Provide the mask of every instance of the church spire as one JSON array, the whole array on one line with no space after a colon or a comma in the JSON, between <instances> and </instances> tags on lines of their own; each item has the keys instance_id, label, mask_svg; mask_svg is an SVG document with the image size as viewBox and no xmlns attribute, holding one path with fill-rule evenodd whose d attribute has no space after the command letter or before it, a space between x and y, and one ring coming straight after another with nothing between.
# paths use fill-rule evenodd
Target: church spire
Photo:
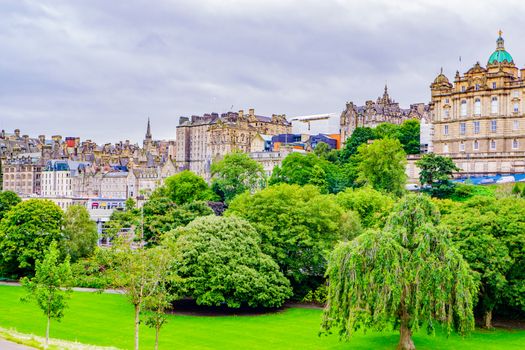
<instances>
[{"instance_id":1,"label":"church spire","mask_svg":"<svg viewBox=\"0 0 525 350\"><path fill-rule=\"evenodd\" d=\"M152 139L151 129L150 124L150 118L148 117L147 127L146 136L145 134L145 139L151 141Z\"/></svg>"}]
</instances>

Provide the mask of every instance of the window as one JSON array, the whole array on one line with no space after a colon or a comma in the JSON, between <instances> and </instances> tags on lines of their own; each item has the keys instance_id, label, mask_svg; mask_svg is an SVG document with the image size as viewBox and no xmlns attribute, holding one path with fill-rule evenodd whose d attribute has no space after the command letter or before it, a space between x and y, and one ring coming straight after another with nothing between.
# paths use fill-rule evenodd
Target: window
<instances>
[{"instance_id":1,"label":"window","mask_svg":"<svg viewBox=\"0 0 525 350\"><path fill-rule=\"evenodd\" d=\"M478 150L479 148L479 143L476 139L473 143L473 148L474 150Z\"/></svg>"},{"instance_id":2,"label":"window","mask_svg":"<svg viewBox=\"0 0 525 350\"><path fill-rule=\"evenodd\" d=\"M519 128L519 122L518 120L514 120L513 123L513 130L518 130Z\"/></svg>"},{"instance_id":3,"label":"window","mask_svg":"<svg viewBox=\"0 0 525 350\"><path fill-rule=\"evenodd\" d=\"M515 102L513 105L513 111L514 113L518 113L519 111L519 103Z\"/></svg>"},{"instance_id":4,"label":"window","mask_svg":"<svg viewBox=\"0 0 525 350\"><path fill-rule=\"evenodd\" d=\"M449 133L449 125L444 125L443 133L444 135L448 135Z\"/></svg>"},{"instance_id":5,"label":"window","mask_svg":"<svg viewBox=\"0 0 525 350\"><path fill-rule=\"evenodd\" d=\"M517 149L519 147L519 143L517 139L514 139L512 144L512 148L515 149Z\"/></svg>"},{"instance_id":6,"label":"window","mask_svg":"<svg viewBox=\"0 0 525 350\"><path fill-rule=\"evenodd\" d=\"M497 114L498 112L499 107L498 102L498 98L496 97L492 97L491 102L491 113L493 114Z\"/></svg>"},{"instance_id":7,"label":"window","mask_svg":"<svg viewBox=\"0 0 525 350\"><path fill-rule=\"evenodd\" d=\"M513 97L518 98L519 96L519 92L520 91L516 90L514 91L513 92Z\"/></svg>"},{"instance_id":8,"label":"window","mask_svg":"<svg viewBox=\"0 0 525 350\"><path fill-rule=\"evenodd\" d=\"M450 114L450 111L447 107L444 111L444 114L445 118L448 118Z\"/></svg>"},{"instance_id":9,"label":"window","mask_svg":"<svg viewBox=\"0 0 525 350\"><path fill-rule=\"evenodd\" d=\"M477 99L475 99L474 108L474 114L479 116L480 114L481 116L481 102L479 98Z\"/></svg>"},{"instance_id":10,"label":"window","mask_svg":"<svg viewBox=\"0 0 525 350\"><path fill-rule=\"evenodd\" d=\"M475 89L477 92L480 88L480 84L475 84Z\"/></svg>"},{"instance_id":11,"label":"window","mask_svg":"<svg viewBox=\"0 0 525 350\"><path fill-rule=\"evenodd\" d=\"M490 148L491 150L495 150L496 148L496 142L495 140L491 140L490 143Z\"/></svg>"},{"instance_id":12,"label":"window","mask_svg":"<svg viewBox=\"0 0 525 350\"><path fill-rule=\"evenodd\" d=\"M465 86L461 86L461 92L465 92L466 91L466 87Z\"/></svg>"},{"instance_id":13,"label":"window","mask_svg":"<svg viewBox=\"0 0 525 350\"><path fill-rule=\"evenodd\" d=\"M460 152L464 152L465 150L465 145L462 141L459 146L459 148Z\"/></svg>"},{"instance_id":14,"label":"window","mask_svg":"<svg viewBox=\"0 0 525 350\"><path fill-rule=\"evenodd\" d=\"M478 121L476 121L473 123L474 127L474 132L475 134L479 134L480 132L480 122Z\"/></svg>"},{"instance_id":15,"label":"window","mask_svg":"<svg viewBox=\"0 0 525 350\"><path fill-rule=\"evenodd\" d=\"M497 88L497 83L495 82L492 83L492 88L495 89Z\"/></svg>"},{"instance_id":16,"label":"window","mask_svg":"<svg viewBox=\"0 0 525 350\"><path fill-rule=\"evenodd\" d=\"M468 101L465 100L461 101L461 104L460 115L463 117L467 116L467 102Z\"/></svg>"},{"instance_id":17,"label":"window","mask_svg":"<svg viewBox=\"0 0 525 350\"><path fill-rule=\"evenodd\" d=\"M449 104L449 98L446 98L445 100L445 104Z\"/></svg>"},{"instance_id":18,"label":"window","mask_svg":"<svg viewBox=\"0 0 525 350\"><path fill-rule=\"evenodd\" d=\"M460 135L465 135L466 131L466 123L462 122L464 123L460 123Z\"/></svg>"},{"instance_id":19,"label":"window","mask_svg":"<svg viewBox=\"0 0 525 350\"><path fill-rule=\"evenodd\" d=\"M444 153L448 153L449 151L449 149L448 144L445 143L443 147L443 151Z\"/></svg>"},{"instance_id":20,"label":"window","mask_svg":"<svg viewBox=\"0 0 525 350\"><path fill-rule=\"evenodd\" d=\"M491 123L491 132L496 132L497 130L497 122L496 120L492 120Z\"/></svg>"}]
</instances>

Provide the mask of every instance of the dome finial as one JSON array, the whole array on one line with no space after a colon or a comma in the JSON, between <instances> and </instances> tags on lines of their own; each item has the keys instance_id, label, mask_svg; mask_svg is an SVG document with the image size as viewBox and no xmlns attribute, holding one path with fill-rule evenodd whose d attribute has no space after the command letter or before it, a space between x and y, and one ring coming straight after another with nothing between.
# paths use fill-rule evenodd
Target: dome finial
<instances>
[{"instance_id":1,"label":"dome finial","mask_svg":"<svg viewBox=\"0 0 525 350\"><path fill-rule=\"evenodd\" d=\"M503 33L501 29L499 31L499 37L502 37L502 33Z\"/></svg>"},{"instance_id":2,"label":"dome finial","mask_svg":"<svg viewBox=\"0 0 525 350\"><path fill-rule=\"evenodd\" d=\"M443 67L441 67L440 70L440 74L443 74Z\"/></svg>"}]
</instances>

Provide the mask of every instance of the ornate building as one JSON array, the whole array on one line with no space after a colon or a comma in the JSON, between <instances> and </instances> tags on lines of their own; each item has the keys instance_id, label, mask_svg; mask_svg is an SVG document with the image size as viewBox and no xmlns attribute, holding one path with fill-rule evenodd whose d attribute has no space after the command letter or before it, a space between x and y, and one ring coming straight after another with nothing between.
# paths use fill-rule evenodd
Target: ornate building
<instances>
[{"instance_id":1,"label":"ornate building","mask_svg":"<svg viewBox=\"0 0 525 350\"><path fill-rule=\"evenodd\" d=\"M258 135L273 135L291 132L291 125L284 115L273 115L269 117L256 115L254 109L250 109L247 115L242 109L238 113L232 112L224 113L220 116L216 113L206 114L202 116L192 116L191 118L181 117L177 128L176 145L176 165L179 170L188 169L206 178L209 177L211 162L235 150L239 150L247 153L251 152L252 140Z\"/></svg>"},{"instance_id":2,"label":"ornate building","mask_svg":"<svg viewBox=\"0 0 525 350\"><path fill-rule=\"evenodd\" d=\"M433 145L435 153L452 157L463 173L469 175L525 172L525 119L524 115L525 69L518 70L512 57L504 48L504 41L500 33L497 42L496 50L490 55L485 68L478 62L462 76L457 71L453 83L441 72L431 85L431 115L434 128Z\"/></svg>"},{"instance_id":3,"label":"ornate building","mask_svg":"<svg viewBox=\"0 0 525 350\"><path fill-rule=\"evenodd\" d=\"M351 102L347 102L345 110L341 113L340 124L341 142L344 143L357 127L369 127L373 128L382 123L386 122L395 124L399 124L408 119L429 120L429 106L422 103L412 104L409 109L402 109L397 102L390 98L388 91L386 84L383 95L374 102L371 100L366 101L365 106L358 106Z\"/></svg>"}]
</instances>

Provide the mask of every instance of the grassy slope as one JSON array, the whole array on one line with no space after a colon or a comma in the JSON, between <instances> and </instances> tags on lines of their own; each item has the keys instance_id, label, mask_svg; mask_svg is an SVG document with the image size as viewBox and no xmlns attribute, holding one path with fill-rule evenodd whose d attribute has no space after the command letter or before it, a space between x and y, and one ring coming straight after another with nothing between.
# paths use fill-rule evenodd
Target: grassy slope
<instances>
[{"instance_id":1,"label":"grassy slope","mask_svg":"<svg viewBox=\"0 0 525 350\"><path fill-rule=\"evenodd\" d=\"M359 334L352 339L350 344L338 342L337 336L317 337L321 314L320 310L293 308L283 312L261 316L198 317L186 316L171 316L168 322L161 332L160 349L349 349L394 349L399 336L395 332ZM75 292L62 322L53 322L51 328L51 337L104 346L114 346L130 349L133 344L133 310L122 295L117 295ZM421 333L414 337L418 350L429 349L503 349L507 350L522 349L525 342L525 331L496 331L486 332L478 331L464 339L454 335L449 338L442 336L431 337ZM44 335L45 327L45 319L35 304L21 303L19 299L23 292L21 287L0 286L0 327L13 328L20 332ZM141 348L153 348L153 331L145 327L141 327Z\"/></svg>"}]
</instances>

